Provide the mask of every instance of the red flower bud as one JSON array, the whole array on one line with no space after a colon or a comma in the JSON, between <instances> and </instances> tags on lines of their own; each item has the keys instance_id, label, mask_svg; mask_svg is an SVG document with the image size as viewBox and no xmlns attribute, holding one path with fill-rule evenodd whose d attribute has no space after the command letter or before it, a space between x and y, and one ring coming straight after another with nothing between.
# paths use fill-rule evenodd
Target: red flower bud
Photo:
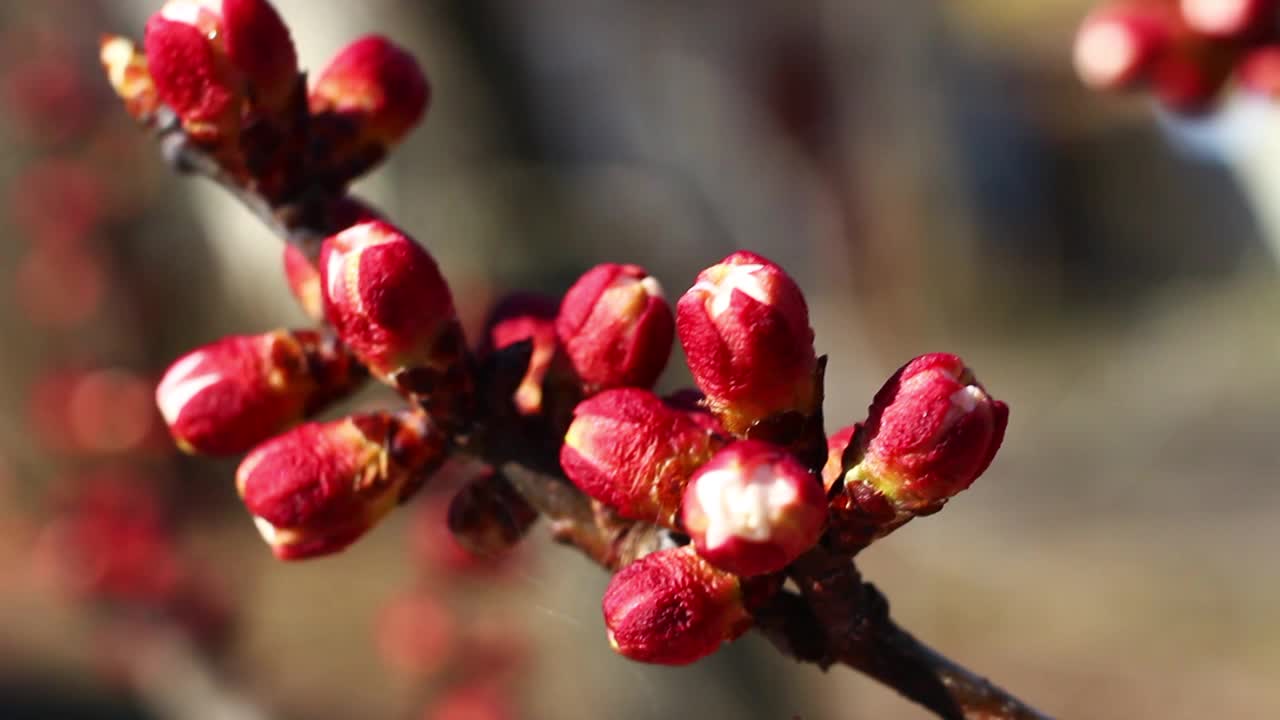
<instances>
[{"instance_id":1,"label":"red flower bud","mask_svg":"<svg viewBox=\"0 0 1280 720\"><path fill-rule=\"evenodd\" d=\"M779 571L815 545L823 530L827 514L826 498L819 479L783 448L761 441L748 440L734 443L721 450L695 473L684 494L682 509L683 523L700 555L718 568L743 576L759 575Z\"/></svg>"},{"instance_id":2,"label":"red flower bud","mask_svg":"<svg viewBox=\"0 0 1280 720\"><path fill-rule=\"evenodd\" d=\"M445 440L423 416L380 413L354 416L331 422L304 424L259 446L244 459L237 472L237 488L262 535L280 560L295 560L331 553L345 548L376 524L392 507L409 495L444 457Z\"/></svg>"},{"instance_id":3,"label":"red flower bud","mask_svg":"<svg viewBox=\"0 0 1280 720\"><path fill-rule=\"evenodd\" d=\"M843 474L843 455L861 426L860 422L855 424L845 427L828 437L828 458L822 472L824 486L828 491Z\"/></svg>"},{"instance_id":4,"label":"red flower bud","mask_svg":"<svg viewBox=\"0 0 1280 720\"><path fill-rule=\"evenodd\" d=\"M992 399L975 379L971 370L955 355L937 353L917 357L894 374L874 398L864 430L856 439L864 447L858 463L845 474L846 491L855 485L864 485L880 493L901 513L917 514L935 509L968 486L989 466L1002 442L1009 411L1004 403Z\"/></svg>"},{"instance_id":5,"label":"red flower bud","mask_svg":"<svg viewBox=\"0 0 1280 720\"><path fill-rule=\"evenodd\" d=\"M682 413L665 405L657 396L647 391L633 388L620 388L603 392L579 404L560 452L561 465L569 479L589 496L610 506L623 517L672 525L686 484L695 469L710 458L717 442L709 432Z\"/></svg>"},{"instance_id":6,"label":"red flower bud","mask_svg":"<svg viewBox=\"0 0 1280 720\"><path fill-rule=\"evenodd\" d=\"M610 643L615 651L633 660L668 665L686 665L715 652L723 642L735 639L751 626L751 618L743 604L740 582L734 575L717 569L697 554L691 545L652 553L629 565L614 576L605 593L602 605Z\"/></svg>"},{"instance_id":7,"label":"red flower bud","mask_svg":"<svg viewBox=\"0 0 1280 720\"><path fill-rule=\"evenodd\" d=\"M544 411L544 385L555 361L559 346L554 323L559 308L553 299L544 296L528 293L516 293L506 297L498 303L489 318L481 354L485 355L527 340L532 344L526 372L512 399L520 414L531 415Z\"/></svg>"},{"instance_id":8,"label":"red flower bud","mask_svg":"<svg viewBox=\"0 0 1280 720\"><path fill-rule=\"evenodd\" d=\"M413 56L384 37L372 35L360 38L343 48L317 76L309 95L312 114L333 113L349 121L354 132L352 140L358 146L376 146L384 151L395 145L419 123L430 101L431 89L427 79Z\"/></svg>"},{"instance_id":9,"label":"red flower bud","mask_svg":"<svg viewBox=\"0 0 1280 720\"><path fill-rule=\"evenodd\" d=\"M1105 90L1115 90L1129 88L1140 82L1149 71L1159 55L1167 49L1176 30L1177 20L1170 7L1151 4L1126 3L1105 6L1090 14L1082 24L1075 39L1074 60L1077 72L1087 86Z\"/></svg>"},{"instance_id":10,"label":"red flower bud","mask_svg":"<svg viewBox=\"0 0 1280 720\"><path fill-rule=\"evenodd\" d=\"M214 140L236 135L246 103L274 117L285 112L298 81L296 52L286 26L267 0L170 0L147 22L145 42L149 68L160 100L177 112L189 132L198 137Z\"/></svg>"},{"instance_id":11,"label":"red flower bud","mask_svg":"<svg viewBox=\"0 0 1280 720\"><path fill-rule=\"evenodd\" d=\"M333 339L312 331L276 331L260 335L228 337L188 353L172 365L156 388L156 401L177 444L188 452L219 454L241 453L353 390L364 376L363 368Z\"/></svg>"},{"instance_id":12,"label":"red flower bud","mask_svg":"<svg viewBox=\"0 0 1280 720\"><path fill-rule=\"evenodd\" d=\"M444 369L459 348L441 346L456 341L457 319L450 291L434 259L419 245L388 222L374 221L357 224L325 240L319 263L326 314L344 342L367 364L376 377L394 383L394 376L406 370L422 368Z\"/></svg>"},{"instance_id":13,"label":"red flower bud","mask_svg":"<svg viewBox=\"0 0 1280 720\"><path fill-rule=\"evenodd\" d=\"M677 328L696 384L707 396L708 404L729 431L743 434L754 422L776 414L794 410L807 415L814 411L816 400L816 359L806 303L798 286L779 266L754 253L739 251L700 273L694 286L677 302Z\"/></svg>"},{"instance_id":14,"label":"red flower bud","mask_svg":"<svg viewBox=\"0 0 1280 720\"><path fill-rule=\"evenodd\" d=\"M1275 23L1277 4L1275 0L1180 0L1180 8L1186 24L1196 32L1215 38L1233 39L1268 31L1268 23Z\"/></svg>"},{"instance_id":15,"label":"red flower bud","mask_svg":"<svg viewBox=\"0 0 1280 720\"><path fill-rule=\"evenodd\" d=\"M607 263L597 266L582 276L564 296L556 323L556 331L575 369L589 392L620 386L651 387L667 364L674 336L674 320L659 283L640 266Z\"/></svg>"}]
</instances>

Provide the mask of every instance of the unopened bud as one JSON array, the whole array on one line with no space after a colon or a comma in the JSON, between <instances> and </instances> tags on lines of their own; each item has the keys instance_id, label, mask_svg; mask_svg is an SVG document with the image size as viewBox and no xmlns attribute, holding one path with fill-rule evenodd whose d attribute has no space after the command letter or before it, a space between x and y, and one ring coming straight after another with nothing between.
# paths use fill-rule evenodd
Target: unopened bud
<instances>
[{"instance_id":1,"label":"unopened bud","mask_svg":"<svg viewBox=\"0 0 1280 720\"><path fill-rule=\"evenodd\" d=\"M672 526L687 482L694 471L711 457L718 442L707 430L688 418L683 412L670 408L651 392L633 388L618 388L601 393L578 404L560 453L561 465L569 479L587 495L610 506L622 517Z\"/></svg>"},{"instance_id":2,"label":"unopened bud","mask_svg":"<svg viewBox=\"0 0 1280 720\"><path fill-rule=\"evenodd\" d=\"M700 555L719 568L743 576L759 575L779 571L815 545L822 532L827 514L826 498L818 478L782 447L759 441L745 440L726 446L694 474L685 492L682 508L683 523Z\"/></svg>"},{"instance_id":3,"label":"unopened bud","mask_svg":"<svg viewBox=\"0 0 1280 720\"><path fill-rule=\"evenodd\" d=\"M156 401L176 443L189 453L232 454L243 452L355 389L366 373L335 339L316 332L280 330L260 335L228 337L192 351L174 363L156 388Z\"/></svg>"},{"instance_id":4,"label":"unopened bud","mask_svg":"<svg viewBox=\"0 0 1280 720\"><path fill-rule=\"evenodd\" d=\"M277 117L286 112L298 82L297 56L287 28L273 7L265 0L170 0L147 22L145 42L149 67L160 99L181 117L187 130L199 139L216 140L237 135L242 116L247 108Z\"/></svg>"},{"instance_id":5,"label":"unopened bud","mask_svg":"<svg viewBox=\"0 0 1280 720\"><path fill-rule=\"evenodd\" d=\"M378 161L419 123L429 104L431 89L427 79L414 57L382 36L370 35L354 41L341 50L317 76L309 93L309 103L331 165L346 169L347 179L363 172Z\"/></svg>"},{"instance_id":6,"label":"unopened bud","mask_svg":"<svg viewBox=\"0 0 1280 720\"><path fill-rule=\"evenodd\" d=\"M607 263L597 266L582 276L564 296L556 323L557 334L588 393L619 386L651 387L667 364L674 337L674 319L658 281L639 266Z\"/></svg>"},{"instance_id":7,"label":"unopened bud","mask_svg":"<svg viewBox=\"0 0 1280 720\"><path fill-rule=\"evenodd\" d=\"M754 253L739 251L700 273L694 286L677 303L677 328L696 384L706 395L709 406L731 433L744 433L752 424L776 414L793 411L809 416L817 402L817 364L805 298L795 282L776 264Z\"/></svg>"},{"instance_id":8,"label":"unopened bud","mask_svg":"<svg viewBox=\"0 0 1280 720\"><path fill-rule=\"evenodd\" d=\"M458 397L471 391L462 358L467 351L449 288L434 259L416 242L385 221L362 222L325 240L319 262L326 315L342 339L378 378L421 401L440 422L450 422Z\"/></svg>"},{"instance_id":9,"label":"unopened bud","mask_svg":"<svg viewBox=\"0 0 1280 720\"><path fill-rule=\"evenodd\" d=\"M304 424L259 446L244 459L237 472L237 489L263 537L279 560L294 560L332 553L348 546L376 524L394 506L409 495L442 460L445 453L445 440L423 415L377 413L349 417L333 422Z\"/></svg>"},{"instance_id":10,"label":"unopened bud","mask_svg":"<svg viewBox=\"0 0 1280 720\"><path fill-rule=\"evenodd\" d=\"M862 433L857 436L862 451L844 477L846 489L861 484L884 496L899 513L917 514L934 510L951 497L970 486L990 465L1002 441L1009 413L1006 404L992 399L961 359L954 355L939 353L917 357L894 374L874 398Z\"/></svg>"},{"instance_id":11,"label":"unopened bud","mask_svg":"<svg viewBox=\"0 0 1280 720\"><path fill-rule=\"evenodd\" d=\"M736 576L716 568L698 555L691 545L651 553L624 568L613 577L604 595L602 606L610 643L615 651L633 660L666 665L685 665L712 654L725 642L735 639L751 626L751 618L743 603L740 581Z\"/></svg>"}]
</instances>

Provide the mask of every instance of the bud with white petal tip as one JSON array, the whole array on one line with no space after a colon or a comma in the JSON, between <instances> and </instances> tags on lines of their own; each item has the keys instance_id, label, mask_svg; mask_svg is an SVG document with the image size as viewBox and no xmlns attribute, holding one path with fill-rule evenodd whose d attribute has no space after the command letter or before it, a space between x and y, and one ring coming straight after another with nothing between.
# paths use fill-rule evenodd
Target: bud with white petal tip
<instances>
[{"instance_id":1,"label":"bud with white petal tip","mask_svg":"<svg viewBox=\"0 0 1280 720\"><path fill-rule=\"evenodd\" d=\"M783 448L761 441L747 440L734 443L721 450L692 477L685 491L682 508L683 523L700 555L719 568L743 576L754 576L779 571L815 545L822 533L827 515L826 497L819 479Z\"/></svg>"}]
</instances>

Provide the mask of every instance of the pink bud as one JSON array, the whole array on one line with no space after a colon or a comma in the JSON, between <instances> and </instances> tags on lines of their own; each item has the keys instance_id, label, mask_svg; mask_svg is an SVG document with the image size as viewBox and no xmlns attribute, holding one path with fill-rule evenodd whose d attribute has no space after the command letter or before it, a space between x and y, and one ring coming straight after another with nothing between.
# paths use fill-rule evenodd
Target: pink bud
<instances>
[{"instance_id":1,"label":"pink bud","mask_svg":"<svg viewBox=\"0 0 1280 720\"><path fill-rule=\"evenodd\" d=\"M1214 38L1233 39L1273 30L1276 19L1277 4L1275 0L1180 0L1181 13L1187 25L1197 32Z\"/></svg>"},{"instance_id":2,"label":"pink bud","mask_svg":"<svg viewBox=\"0 0 1280 720\"><path fill-rule=\"evenodd\" d=\"M372 221L355 225L325 240L320 259L323 298L327 316L343 340L369 367L375 376L388 381L399 372L420 367L441 368L447 358L440 357L438 344L448 339L457 319L449 288L433 258L419 245L392 225L382 221Z\"/></svg>"},{"instance_id":3,"label":"pink bud","mask_svg":"<svg viewBox=\"0 0 1280 720\"><path fill-rule=\"evenodd\" d=\"M855 424L845 427L828 437L827 445L828 449L828 458L822 472L824 486L828 491L843 474L843 455L861 426L860 422Z\"/></svg>"},{"instance_id":4,"label":"pink bud","mask_svg":"<svg viewBox=\"0 0 1280 720\"><path fill-rule=\"evenodd\" d=\"M684 488L693 471L712 456L716 442L709 432L682 413L667 406L652 392L633 388L619 388L600 393L578 405L560 453L561 465L569 479L589 496L610 506L623 517L672 525Z\"/></svg>"},{"instance_id":5,"label":"pink bud","mask_svg":"<svg viewBox=\"0 0 1280 720\"><path fill-rule=\"evenodd\" d=\"M958 356L940 353L919 356L900 369L877 394L870 408L864 431L857 439L865 445L860 461L845 476L846 490L855 485L865 485L883 495L899 512L920 513L934 509L969 485L987 469L1000 446L1007 423L1008 407L990 397Z\"/></svg>"},{"instance_id":6,"label":"pink bud","mask_svg":"<svg viewBox=\"0 0 1280 720\"><path fill-rule=\"evenodd\" d=\"M520 413L526 415L538 414L544 410L544 385L555 361L559 344L556 336L555 319L559 308L553 299L532 293L515 293L504 298L498 303L489 318L481 354L486 355L524 341L530 341L532 345L526 372L515 392L513 402Z\"/></svg>"},{"instance_id":7,"label":"pink bud","mask_svg":"<svg viewBox=\"0 0 1280 720\"><path fill-rule=\"evenodd\" d=\"M156 401L177 444L189 453L232 454L243 452L353 390L364 376L363 368L332 339L313 331L278 331L254 336L231 336L193 351L174 363L156 388Z\"/></svg>"},{"instance_id":8,"label":"pink bud","mask_svg":"<svg viewBox=\"0 0 1280 720\"><path fill-rule=\"evenodd\" d=\"M744 433L753 423L779 413L794 411L807 415L814 411L816 402L816 359L806 303L798 286L779 266L754 253L739 251L700 273L694 286L677 302L677 327L695 382L706 395L709 405L729 431Z\"/></svg>"},{"instance_id":9,"label":"pink bud","mask_svg":"<svg viewBox=\"0 0 1280 720\"><path fill-rule=\"evenodd\" d=\"M629 565L614 576L605 593L602 605L610 643L615 651L633 660L668 665L686 665L711 654L724 642L734 640L750 626L751 618L743 604L740 582L734 575L717 569L697 554L691 545L652 553Z\"/></svg>"},{"instance_id":10,"label":"pink bud","mask_svg":"<svg viewBox=\"0 0 1280 720\"><path fill-rule=\"evenodd\" d=\"M238 491L264 539L280 560L302 559L340 551L373 527L388 511L420 485L422 479L444 458L445 441L423 416L379 414L357 415L332 422L304 424L259 446L243 460L236 474Z\"/></svg>"},{"instance_id":11,"label":"pink bud","mask_svg":"<svg viewBox=\"0 0 1280 720\"><path fill-rule=\"evenodd\" d=\"M145 42L148 64L160 100L177 112L190 133L213 140L238 134L241 115L247 105L275 116L285 112L298 80L296 53L287 29L273 7L265 0L170 0L147 22Z\"/></svg>"},{"instance_id":12,"label":"pink bud","mask_svg":"<svg viewBox=\"0 0 1280 720\"><path fill-rule=\"evenodd\" d=\"M1157 57L1167 49L1176 30L1177 21L1170 8L1157 5L1136 3L1124 3L1103 6L1088 16L1082 24L1076 36L1074 51L1075 67L1083 82L1090 87L1106 90L1124 89L1134 86L1149 72Z\"/></svg>"},{"instance_id":13,"label":"pink bud","mask_svg":"<svg viewBox=\"0 0 1280 720\"><path fill-rule=\"evenodd\" d=\"M360 38L343 48L318 75L310 92L310 106L312 114L333 113L349 119L355 127L358 145L372 144L386 149L395 145L419 123L430 101L431 89L426 78L414 57L382 36L371 35Z\"/></svg>"},{"instance_id":14,"label":"pink bud","mask_svg":"<svg viewBox=\"0 0 1280 720\"><path fill-rule=\"evenodd\" d=\"M564 296L556 323L557 333L575 369L590 393L618 386L651 387L667 364L674 336L674 320L659 283L640 266L607 263L597 266L582 276Z\"/></svg>"},{"instance_id":15,"label":"pink bud","mask_svg":"<svg viewBox=\"0 0 1280 720\"><path fill-rule=\"evenodd\" d=\"M683 523L700 555L719 568L744 577L779 571L815 545L823 530L827 514L826 498L819 479L783 448L761 441L747 440L734 443L721 450L695 473L684 494L682 509Z\"/></svg>"}]
</instances>

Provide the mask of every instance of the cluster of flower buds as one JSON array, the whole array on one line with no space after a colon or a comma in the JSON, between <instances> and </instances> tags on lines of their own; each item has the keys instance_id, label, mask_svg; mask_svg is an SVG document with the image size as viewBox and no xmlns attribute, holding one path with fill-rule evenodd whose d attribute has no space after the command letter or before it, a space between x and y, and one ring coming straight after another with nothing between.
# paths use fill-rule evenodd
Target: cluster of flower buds
<instances>
[{"instance_id":1,"label":"cluster of flower buds","mask_svg":"<svg viewBox=\"0 0 1280 720\"><path fill-rule=\"evenodd\" d=\"M850 555L913 517L935 511L984 472L1002 441L1008 410L984 392L958 357L923 355L900 370L876 397L865 421L828 439L822 426L823 372L803 292L781 266L753 252L736 252L700 273L672 310L656 280L638 265L602 264L585 273L559 301L517 294L500 303L474 353L463 336L451 292L433 256L404 232L351 201L349 206L313 258L301 252L288 254L285 265L296 296L331 325L338 341L330 353L300 366L278 359L274 343L298 342L296 333L222 342L179 362L157 395L177 438L196 449L239 449L262 440L237 471L239 493L277 557L290 560L333 552L350 544L459 449L476 450L485 468L452 499L447 525L461 543L485 555L500 552L520 539L537 516L528 501L497 469L514 459L545 473L556 457L567 480L590 499L594 531L641 523L671 543L634 561L615 574L602 603L611 644L627 658L678 665L705 657L752 625L752 611L779 589L789 567L818 546ZM424 111L430 93L411 59L377 38L356 42L319 76L308 103L322 140L342 163L359 167L404 135ZM327 423L305 424L263 441L348 387L357 364L407 398L412 410L355 415ZM678 336L697 388L663 398L652 391ZM634 557L619 551L596 559L610 567ZM226 1L223 15L257 3ZM210 85L209 73L194 73L192 83ZM159 99L172 105L157 74Z\"/></svg>"},{"instance_id":2,"label":"cluster of flower buds","mask_svg":"<svg viewBox=\"0 0 1280 720\"><path fill-rule=\"evenodd\" d=\"M1103 90L1148 89L1159 102L1174 112L1194 114L1210 109L1229 84L1272 97L1280 91L1280 4L1273 0L1111 0L1089 14L1077 34L1074 53L1076 69L1086 85Z\"/></svg>"},{"instance_id":3,"label":"cluster of flower buds","mask_svg":"<svg viewBox=\"0 0 1280 720\"><path fill-rule=\"evenodd\" d=\"M360 38L341 50L315 77L310 91L305 87L289 30L268 0L169 0L147 21L143 50L126 38L110 36L103 39L100 56L113 86L133 116L149 126L162 121L161 107L174 113L188 139L208 151L230 175L276 200L286 200L308 182L339 188L370 169L423 118L430 96L428 83L413 57L379 35Z\"/></svg>"},{"instance_id":4,"label":"cluster of flower buds","mask_svg":"<svg viewBox=\"0 0 1280 720\"><path fill-rule=\"evenodd\" d=\"M741 251L702 272L677 304L676 327L699 391L684 391L665 401L643 387L615 387L590 395L577 406L560 451L562 470L580 490L621 517L653 523L690 537L690 545L650 554L617 574L605 597L604 614L615 649L633 659L672 664L689 662L710 653L751 623L742 585L780 572L821 541L851 553L918 514L934 510L981 474L1001 442L1007 412L1003 404L991 400L954 355L920 357L898 373L878 396L866 421L829 439L830 456L812 457L808 434L821 427L821 363L815 353L805 298L794 281L772 260ZM608 345L614 335L577 337L581 346ZM636 316L614 308L609 317Z\"/></svg>"}]
</instances>

